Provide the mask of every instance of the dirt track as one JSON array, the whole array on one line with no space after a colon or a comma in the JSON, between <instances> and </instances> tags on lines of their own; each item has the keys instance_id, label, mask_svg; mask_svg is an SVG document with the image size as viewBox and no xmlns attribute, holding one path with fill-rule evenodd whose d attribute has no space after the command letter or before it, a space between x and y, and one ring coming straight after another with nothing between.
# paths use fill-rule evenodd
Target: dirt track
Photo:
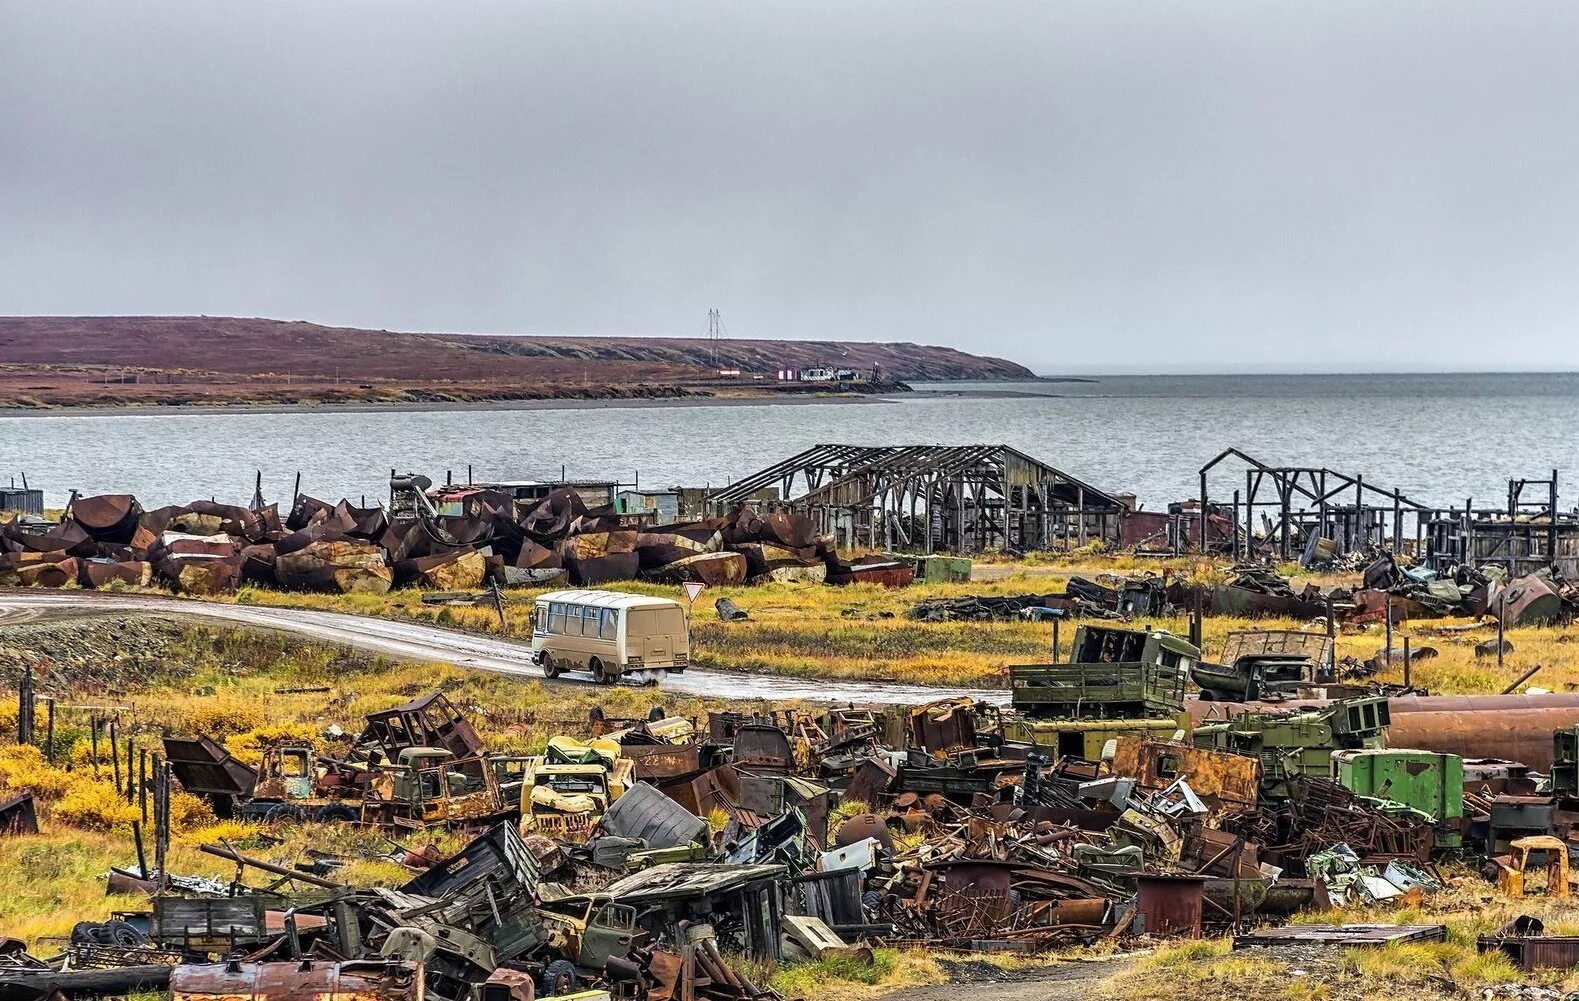
<instances>
[{"instance_id":1,"label":"dirt track","mask_svg":"<svg viewBox=\"0 0 1579 1001\"><path fill-rule=\"evenodd\" d=\"M544 681L540 671L529 663L529 647L510 640L427 625L335 612L220 603L145 595L111 594L87 591L35 591L0 589L0 625L42 617L77 616L106 612L178 615L241 627L285 631L320 642L342 645L398 659L438 662ZM1004 690L959 691L915 686L692 669L664 680L663 689L685 694L744 699L918 704L946 696L967 695L982 701L1005 703L1009 694ZM589 684L590 676L582 680L573 675L550 684Z\"/></svg>"},{"instance_id":2,"label":"dirt track","mask_svg":"<svg viewBox=\"0 0 1579 1001\"><path fill-rule=\"evenodd\" d=\"M1061 962L1050 966L1007 973L984 963L961 963L958 977L949 983L935 986L903 988L881 996L880 1001L960 1001L964 998L991 999L995 1001L1081 1001L1104 998L1103 984L1111 977L1125 970L1133 960L1125 957L1088 962Z\"/></svg>"}]
</instances>

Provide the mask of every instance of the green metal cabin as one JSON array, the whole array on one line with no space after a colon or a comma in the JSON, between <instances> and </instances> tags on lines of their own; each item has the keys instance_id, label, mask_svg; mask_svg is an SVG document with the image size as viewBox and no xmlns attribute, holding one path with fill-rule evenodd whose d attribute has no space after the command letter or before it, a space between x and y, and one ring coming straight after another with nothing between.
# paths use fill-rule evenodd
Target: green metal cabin
<instances>
[{"instance_id":1,"label":"green metal cabin","mask_svg":"<svg viewBox=\"0 0 1579 1001\"><path fill-rule=\"evenodd\" d=\"M1016 665L1009 668L1014 707L1029 716L1042 719L1089 719L1132 720L1174 718L1183 710L1185 690L1192 666L1200 659L1200 649L1183 639L1162 630L1083 625L1077 629L1070 662L1047 665Z\"/></svg>"},{"instance_id":2,"label":"green metal cabin","mask_svg":"<svg viewBox=\"0 0 1579 1001\"><path fill-rule=\"evenodd\" d=\"M1193 739L1196 746L1251 755L1260 758L1263 768L1263 789L1267 794L1278 797L1288 796L1287 778L1294 773L1330 779L1334 777L1333 751L1356 749L1381 749L1390 720L1388 701L1385 697L1367 697L1341 701L1323 708L1289 712L1243 713L1223 722L1196 726Z\"/></svg>"}]
</instances>

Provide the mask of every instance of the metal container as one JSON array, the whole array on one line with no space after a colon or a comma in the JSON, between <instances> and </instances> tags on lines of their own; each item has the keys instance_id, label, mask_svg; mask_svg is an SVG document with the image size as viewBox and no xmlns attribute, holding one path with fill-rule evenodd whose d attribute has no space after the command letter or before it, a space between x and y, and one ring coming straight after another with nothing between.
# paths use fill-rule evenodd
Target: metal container
<instances>
[{"instance_id":1,"label":"metal container","mask_svg":"<svg viewBox=\"0 0 1579 1001\"><path fill-rule=\"evenodd\" d=\"M1149 935L1181 935L1193 938L1200 938L1204 891L1206 877L1185 875L1136 874L1137 890L1136 909L1141 931Z\"/></svg>"}]
</instances>

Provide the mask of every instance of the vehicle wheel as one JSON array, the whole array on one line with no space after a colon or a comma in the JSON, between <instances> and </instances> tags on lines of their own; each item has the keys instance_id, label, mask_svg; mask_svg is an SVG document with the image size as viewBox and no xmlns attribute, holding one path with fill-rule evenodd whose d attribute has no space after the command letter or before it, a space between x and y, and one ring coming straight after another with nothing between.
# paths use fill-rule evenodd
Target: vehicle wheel
<instances>
[{"instance_id":1,"label":"vehicle wheel","mask_svg":"<svg viewBox=\"0 0 1579 1001\"><path fill-rule=\"evenodd\" d=\"M541 975L540 982L545 997L552 997L574 993L577 989L579 978L576 966L571 961L560 959L549 963Z\"/></svg>"},{"instance_id":2,"label":"vehicle wheel","mask_svg":"<svg viewBox=\"0 0 1579 1001\"><path fill-rule=\"evenodd\" d=\"M294 820L298 819L296 811L289 804L277 803L267 808L262 817L262 822L267 825L273 825L281 822Z\"/></svg>"},{"instance_id":3,"label":"vehicle wheel","mask_svg":"<svg viewBox=\"0 0 1579 1001\"><path fill-rule=\"evenodd\" d=\"M101 939L101 922L83 921L77 923L73 928L70 934L70 944L77 945L105 944Z\"/></svg>"},{"instance_id":4,"label":"vehicle wheel","mask_svg":"<svg viewBox=\"0 0 1579 1001\"><path fill-rule=\"evenodd\" d=\"M147 937L126 921L114 920L105 923L101 934L103 941L107 944L122 948L136 948L148 945Z\"/></svg>"},{"instance_id":5,"label":"vehicle wheel","mask_svg":"<svg viewBox=\"0 0 1579 1001\"><path fill-rule=\"evenodd\" d=\"M319 823L352 822L359 820L357 811L345 804L330 804L318 808L312 818Z\"/></svg>"},{"instance_id":6,"label":"vehicle wheel","mask_svg":"<svg viewBox=\"0 0 1579 1001\"><path fill-rule=\"evenodd\" d=\"M607 669L600 658L592 657L589 663L589 668L595 680L600 684L611 685L617 680L618 674Z\"/></svg>"},{"instance_id":7,"label":"vehicle wheel","mask_svg":"<svg viewBox=\"0 0 1579 1001\"><path fill-rule=\"evenodd\" d=\"M545 678L552 679L556 678L561 674L562 668L556 663L552 657L545 655L541 665Z\"/></svg>"}]
</instances>

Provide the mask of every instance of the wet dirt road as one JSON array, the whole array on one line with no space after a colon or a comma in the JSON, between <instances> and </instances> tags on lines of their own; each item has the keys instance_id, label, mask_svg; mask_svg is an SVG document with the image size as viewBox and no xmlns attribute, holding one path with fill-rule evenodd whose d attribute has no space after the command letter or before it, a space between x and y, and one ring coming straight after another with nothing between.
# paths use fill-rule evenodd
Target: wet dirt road
<instances>
[{"instance_id":1,"label":"wet dirt road","mask_svg":"<svg viewBox=\"0 0 1579 1001\"><path fill-rule=\"evenodd\" d=\"M318 642L337 644L399 659L444 663L543 681L541 671L530 664L528 646L510 640L422 624L327 611L230 604L169 597L77 591L36 591L0 589L0 629L9 622L110 613L154 614L192 618L243 627L284 631ZM673 693L739 699L796 700L823 703L851 702L917 704L943 697L966 695L983 702L1008 703L1007 690L948 690L923 686L796 677L693 668L663 680L662 688ZM548 684L591 684L590 676L568 675Z\"/></svg>"}]
</instances>

